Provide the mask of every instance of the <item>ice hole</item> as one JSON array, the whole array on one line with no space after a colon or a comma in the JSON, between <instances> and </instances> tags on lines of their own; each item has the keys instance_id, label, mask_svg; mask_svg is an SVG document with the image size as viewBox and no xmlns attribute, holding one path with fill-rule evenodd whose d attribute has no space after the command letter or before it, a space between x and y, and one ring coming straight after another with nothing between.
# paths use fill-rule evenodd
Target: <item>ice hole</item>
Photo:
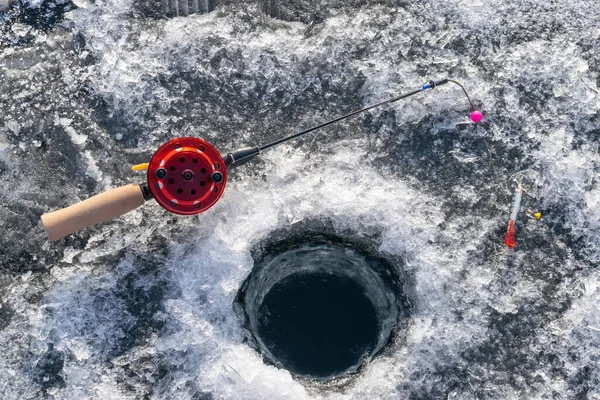
<instances>
[{"instance_id":1,"label":"ice hole","mask_svg":"<svg viewBox=\"0 0 600 400\"><path fill-rule=\"evenodd\" d=\"M275 246L274 252L255 262L254 268L238 292L236 303L241 306L248 331L253 339L251 344L262 354L266 362L288 370L296 376L309 379L328 380L357 372L363 364L374 357L388 342L400 318L406 315L407 310L400 310L403 296L398 277L378 261L360 252L350 245L334 242L321 238L312 238L308 242L290 243L289 247Z\"/></svg>"}]
</instances>

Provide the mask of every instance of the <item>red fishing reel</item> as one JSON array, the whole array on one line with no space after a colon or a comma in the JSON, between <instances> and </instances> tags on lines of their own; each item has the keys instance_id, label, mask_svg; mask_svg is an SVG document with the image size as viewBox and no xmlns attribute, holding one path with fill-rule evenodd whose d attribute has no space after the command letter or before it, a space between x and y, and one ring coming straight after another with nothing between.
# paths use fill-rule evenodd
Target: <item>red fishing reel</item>
<instances>
[{"instance_id":1,"label":"red fishing reel","mask_svg":"<svg viewBox=\"0 0 600 400\"><path fill-rule=\"evenodd\" d=\"M227 177L225 161L221 155L213 145L201 139L191 137L175 138L161 146L154 154L149 164L147 172L147 184L155 200L163 207L171 212L182 215L191 215L203 212L213 206L220 198L225 188Z\"/></svg>"}]
</instances>

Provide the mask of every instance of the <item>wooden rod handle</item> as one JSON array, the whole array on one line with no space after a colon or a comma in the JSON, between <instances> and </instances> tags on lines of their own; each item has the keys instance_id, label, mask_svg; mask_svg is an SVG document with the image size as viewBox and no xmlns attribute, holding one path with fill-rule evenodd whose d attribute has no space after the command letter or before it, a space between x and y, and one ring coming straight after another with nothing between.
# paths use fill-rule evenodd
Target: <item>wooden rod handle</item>
<instances>
[{"instance_id":1,"label":"wooden rod handle","mask_svg":"<svg viewBox=\"0 0 600 400\"><path fill-rule=\"evenodd\" d=\"M67 235L90 226L116 218L142 205L145 200L140 186L135 184L125 186L116 188L94 196L83 201L60 210L48 213L41 216L42 223L51 241L57 240Z\"/></svg>"}]
</instances>

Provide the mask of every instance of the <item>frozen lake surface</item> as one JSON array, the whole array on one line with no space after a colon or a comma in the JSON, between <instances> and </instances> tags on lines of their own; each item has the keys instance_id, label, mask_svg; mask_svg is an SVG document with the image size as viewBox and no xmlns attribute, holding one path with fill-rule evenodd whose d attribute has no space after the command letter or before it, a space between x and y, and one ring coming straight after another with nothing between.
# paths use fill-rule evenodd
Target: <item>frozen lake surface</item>
<instances>
[{"instance_id":1,"label":"frozen lake surface","mask_svg":"<svg viewBox=\"0 0 600 400\"><path fill-rule=\"evenodd\" d=\"M600 399L600 6L596 0L565 1L519 0L412 2L384 0L197 3L213 12L161 19L161 8L140 0L0 0L0 177L5 185L0 197L0 399L534 399ZM277 231L300 235L309 226L364 245L371 253L397 266L412 307L403 332L347 381L317 385L267 363L246 342L248 335L232 303L253 267L253 253ZM447 76L463 83L485 119L475 126L468 120L469 105L459 88L449 85L369 112L261 154L255 161L232 171L223 197L211 210L194 217L175 216L152 201L119 219L84 230L55 243L47 242L39 216L117 186L144 181L143 174L131 171L131 165L148 161L160 144L179 136L201 137L225 152L241 146L262 144ZM540 221L519 214L515 252L507 252L503 243L515 181L524 184L523 210L544 210Z\"/></svg>"}]
</instances>

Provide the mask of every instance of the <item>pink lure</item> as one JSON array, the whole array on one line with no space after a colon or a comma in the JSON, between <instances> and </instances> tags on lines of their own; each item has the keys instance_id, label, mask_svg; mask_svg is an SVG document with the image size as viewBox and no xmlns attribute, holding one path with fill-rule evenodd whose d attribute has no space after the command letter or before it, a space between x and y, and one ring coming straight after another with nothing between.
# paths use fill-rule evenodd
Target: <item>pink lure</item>
<instances>
[{"instance_id":1,"label":"pink lure","mask_svg":"<svg viewBox=\"0 0 600 400\"><path fill-rule=\"evenodd\" d=\"M473 122L477 123L481 121L483 116L481 112L477 110L476 110L472 112L471 111L470 117Z\"/></svg>"}]
</instances>

